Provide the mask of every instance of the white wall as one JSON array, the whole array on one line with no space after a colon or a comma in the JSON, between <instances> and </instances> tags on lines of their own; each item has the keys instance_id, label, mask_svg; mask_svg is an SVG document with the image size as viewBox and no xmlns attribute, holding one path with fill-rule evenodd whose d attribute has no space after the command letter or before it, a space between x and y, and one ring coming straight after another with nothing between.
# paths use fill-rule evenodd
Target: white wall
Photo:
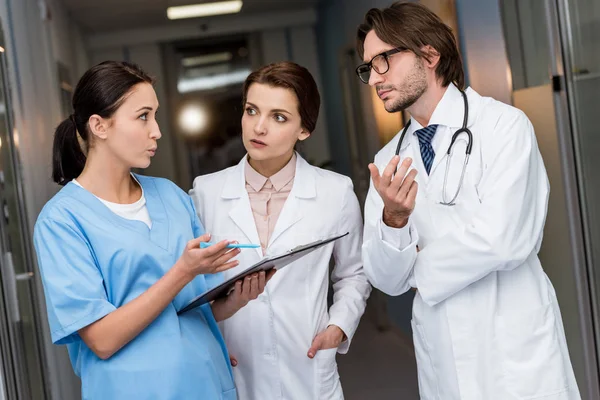
<instances>
[{"instance_id":1,"label":"white wall","mask_svg":"<svg viewBox=\"0 0 600 400\"><path fill-rule=\"evenodd\" d=\"M470 86L484 96L489 96L511 105L511 95L512 89L510 81L510 71L503 32L499 2L495 0L461 0L456 2L456 6L459 28L459 36L463 55L468 74Z\"/></svg>"},{"instance_id":2,"label":"white wall","mask_svg":"<svg viewBox=\"0 0 600 400\"><path fill-rule=\"evenodd\" d=\"M547 26L543 23L531 23L545 15L545 4L541 1L524 2L516 0L503 0L501 4L506 47L512 78L512 89L516 90L548 84L550 80L549 68L550 58Z\"/></svg>"},{"instance_id":3,"label":"white wall","mask_svg":"<svg viewBox=\"0 0 600 400\"><path fill-rule=\"evenodd\" d=\"M31 234L36 217L47 200L59 189L50 179L52 142L54 129L63 118L59 100L59 86L56 62L60 61L78 73L85 62L85 52L74 53L74 48L81 48L81 38L78 30L65 12L58 0L2 0L0 4L0 17L7 45L6 54L9 61L9 78L11 89L20 164L22 175L28 224ZM80 398L79 380L73 374L65 347L54 346L50 342L41 286L38 276L36 282L42 315L42 327L46 340L44 349L47 360L48 385L53 399L75 399ZM41 5L45 5L51 10L49 14L42 13ZM49 15L53 16L51 20L43 18Z\"/></svg>"}]
</instances>

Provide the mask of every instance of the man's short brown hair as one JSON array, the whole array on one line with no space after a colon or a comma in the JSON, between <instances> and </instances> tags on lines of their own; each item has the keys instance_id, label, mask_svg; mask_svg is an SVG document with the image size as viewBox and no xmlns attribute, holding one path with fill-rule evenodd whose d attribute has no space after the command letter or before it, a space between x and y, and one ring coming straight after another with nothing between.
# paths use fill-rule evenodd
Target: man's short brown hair
<instances>
[{"instance_id":1,"label":"man's short brown hair","mask_svg":"<svg viewBox=\"0 0 600 400\"><path fill-rule=\"evenodd\" d=\"M439 53L440 57L436 70L436 76L442 80L442 85L447 86L452 82L460 89L464 89L465 83L462 61L456 40L450 28L433 12L421 4L413 3L396 2L386 9L378 9L374 8L368 11L362 24L358 27L357 38L357 49L359 56L363 59L364 51L364 41L368 33L373 30L380 39L396 48L404 48L414 53L419 57L427 59L429 55L422 51L423 47L429 45Z\"/></svg>"}]
</instances>

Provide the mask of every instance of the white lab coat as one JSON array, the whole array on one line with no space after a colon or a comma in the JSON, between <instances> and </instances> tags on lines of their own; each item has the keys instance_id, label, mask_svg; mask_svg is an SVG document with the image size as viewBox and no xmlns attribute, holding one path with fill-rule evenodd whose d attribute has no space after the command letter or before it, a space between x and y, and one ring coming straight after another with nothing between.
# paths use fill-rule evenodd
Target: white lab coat
<instances>
[{"instance_id":1,"label":"white lab coat","mask_svg":"<svg viewBox=\"0 0 600 400\"><path fill-rule=\"evenodd\" d=\"M308 359L307 353L315 336L331 324L339 326L349 338L336 351L346 353L365 307L371 288L363 272L361 256L362 230L362 219L359 205L349 178L332 172L313 167L297 154L296 171L293 187L284 205L269 243L266 255L280 254L297 246L340 233L351 232L347 236L318 250L277 272L261 295L229 319L220 324L230 353L238 359L238 366L233 369L236 386L241 400L276 400L343 399L335 358L336 349L318 351L314 359ZM216 173L196 178L191 194L207 233L211 233L214 241L227 239L247 243L260 243L245 185L245 158L238 165ZM261 249L246 249L238 257L241 265L225 273L230 276L263 258ZM334 256L335 266L331 275L333 283L333 305L327 310L330 258Z\"/></svg>"},{"instance_id":2,"label":"white lab coat","mask_svg":"<svg viewBox=\"0 0 600 400\"><path fill-rule=\"evenodd\" d=\"M462 126L464 107L460 91L451 84L431 117L430 124L439 124L434 143L435 157L430 176L424 169L417 136L412 133L422 127L413 119L400 152L401 158L411 157L418 172L416 179L419 185L416 206L405 228L394 230L384 225L382 219L383 201L374 189L370 189L365 207L365 229L363 255L365 272L374 286L391 295L399 295L414 287L418 288L413 306L412 328L418 369L420 395L422 400L514 400L518 399L571 400L580 398L569 357L560 313L555 292L538 259L547 209L549 184L532 125L522 111L489 98L482 97L471 89L467 90L469 109L468 126L473 134L473 147L462 188L455 206L440 205L447 157L446 153L453 133ZM454 196L465 155L466 141L460 140L455 144L447 186L448 196ZM375 163L381 172L393 156L399 139L398 135L375 156Z\"/></svg>"}]
</instances>

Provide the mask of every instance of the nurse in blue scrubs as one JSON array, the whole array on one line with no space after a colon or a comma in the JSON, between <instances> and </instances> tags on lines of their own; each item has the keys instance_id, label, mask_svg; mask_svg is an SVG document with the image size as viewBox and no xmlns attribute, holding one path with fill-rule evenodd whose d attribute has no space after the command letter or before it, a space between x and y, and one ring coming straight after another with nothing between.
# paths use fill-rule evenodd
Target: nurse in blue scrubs
<instances>
[{"instance_id":1,"label":"nurse in blue scrubs","mask_svg":"<svg viewBox=\"0 0 600 400\"><path fill-rule=\"evenodd\" d=\"M161 135L156 119L158 101L150 77L133 64L122 62L104 62L88 70L78 83L73 100L74 114L60 124L55 132L53 154L53 180L64 186L45 206L35 225L34 238L43 284L53 343L67 345L74 370L81 378L83 399L159 399L237 399L229 358L216 322L226 319L263 291L269 276L257 275L237 283L234 292L227 297L177 316L177 312L193 298L221 281L221 272L238 265L235 257L240 251L227 249L228 240L202 250L198 244L211 238L205 233L189 197L169 180L131 174L131 168L146 168L157 149L157 141ZM85 156L80 146L80 138L87 151Z\"/></svg>"}]
</instances>

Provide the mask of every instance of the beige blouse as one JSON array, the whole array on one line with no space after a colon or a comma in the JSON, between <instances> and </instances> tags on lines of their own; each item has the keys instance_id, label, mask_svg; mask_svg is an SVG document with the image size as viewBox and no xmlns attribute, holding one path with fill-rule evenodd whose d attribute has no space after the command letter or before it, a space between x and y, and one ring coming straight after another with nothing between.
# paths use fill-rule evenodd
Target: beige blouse
<instances>
[{"instance_id":1,"label":"beige blouse","mask_svg":"<svg viewBox=\"0 0 600 400\"><path fill-rule=\"evenodd\" d=\"M269 178L264 177L253 168L246 159L245 171L246 189L249 195L251 206L263 253L264 255L271 236L273 232L278 218L293 185L296 167L296 155L294 154L289 162L278 172Z\"/></svg>"}]
</instances>

